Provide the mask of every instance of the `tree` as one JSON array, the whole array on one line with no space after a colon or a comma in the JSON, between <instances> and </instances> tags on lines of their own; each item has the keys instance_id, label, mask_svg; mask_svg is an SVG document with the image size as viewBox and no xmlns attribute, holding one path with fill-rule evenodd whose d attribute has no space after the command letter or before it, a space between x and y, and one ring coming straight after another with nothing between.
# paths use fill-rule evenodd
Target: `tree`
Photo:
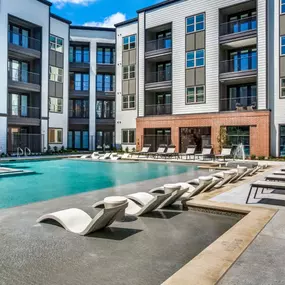
<instances>
[{"instance_id":1,"label":"tree","mask_svg":"<svg viewBox=\"0 0 285 285\"><path fill-rule=\"evenodd\" d=\"M228 143L228 137L226 127L221 127L220 130L219 134L217 138L217 141L219 145L219 151L221 152L223 147L227 145Z\"/></svg>"}]
</instances>

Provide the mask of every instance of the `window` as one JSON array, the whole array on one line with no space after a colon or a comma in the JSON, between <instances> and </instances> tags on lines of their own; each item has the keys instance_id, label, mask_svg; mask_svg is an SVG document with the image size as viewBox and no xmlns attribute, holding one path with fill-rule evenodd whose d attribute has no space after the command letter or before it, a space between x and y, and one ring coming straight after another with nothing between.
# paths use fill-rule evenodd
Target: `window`
<instances>
[{"instance_id":1,"label":"window","mask_svg":"<svg viewBox=\"0 0 285 285\"><path fill-rule=\"evenodd\" d=\"M115 75L103 74L97 74L96 87L97 91L101 91L110 92L115 90Z\"/></svg>"},{"instance_id":2,"label":"window","mask_svg":"<svg viewBox=\"0 0 285 285\"><path fill-rule=\"evenodd\" d=\"M85 46L86 47L78 46L70 46L69 53L69 60L70 62L81 63L89 63L90 61L90 56L89 47Z\"/></svg>"},{"instance_id":3,"label":"window","mask_svg":"<svg viewBox=\"0 0 285 285\"><path fill-rule=\"evenodd\" d=\"M285 98L285 78L281 78L281 79L280 82L281 80L280 86L281 84L280 96L281 98Z\"/></svg>"},{"instance_id":4,"label":"window","mask_svg":"<svg viewBox=\"0 0 285 285\"><path fill-rule=\"evenodd\" d=\"M205 14L199 14L199 15L188 17L186 20L186 29L187 33L193 33L191 32L201 31L205 29L205 22L204 17L205 19Z\"/></svg>"},{"instance_id":5,"label":"window","mask_svg":"<svg viewBox=\"0 0 285 285\"><path fill-rule=\"evenodd\" d=\"M226 127L227 130L228 140L229 145L236 146L237 146L242 143L244 146L245 153L248 157L250 154L250 127L248 126L235 126L237 127L229 126L231 127Z\"/></svg>"},{"instance_id":6,"label":"window","mask_svg":"<svg viewBox=\"0 0 285 285\"><path fill-rule=\"evenodd\" d=\"M15 45L19 45L25 48L29 48L30 46L29 40L30 42L31 40L31 38L29 38L30 34L30 31L26 29L19 26L14 26L16 25L9 24L8 26L8 30L9 42L15 44ZM39 45L40 41L36 39L32 39L33 45L33 47L31 48L39 49Z\"/></svg>"},{"instance_id":7,"label":"window","mask_svg":"<svg viewBox=\"0 0 285 285\"><path fill-rule=\"evenodd\" d=\"M125 144L135 144L135 130L122 130L122 143Z\"/></svg>"},{"instance_id":8,"label":"window","mask_svg":"<svg viewBox=\"0 0 285 285\"><path fill-rule=\"evenodd\" d=\"M279 151L280 153L280 157L284 157L285 155L285 126L283 125L281 125L279 129L279 135L280 147L279 145L280 149Z\"/></svg>"},{"instance_id":9,"label":"window","mask_svg":"<svg viewBox=\"0 0 285 285\"><path fill-rule=\"evenodd\" d=\"M53 81L61 83L63 82L63 69L56 67L50 66L49 69L49 78L52 82Z\"/></svg>"},{"instance_id":10,"label":"window","mask_svg":"<svg viewBox=\"0 0 285 285\"><path fill-rule=\"evenodd\" d=\"M285 36L282 36L281 39L281 55L285 55Z\"/></svg>"},{"instance_id":11,"label":"window","mask_svg":"<svg viewBox=\"0 0 285 285\"><path fill-rule=\"evenodd\" d=\"M69 100L69 117L72 118L89 118L89 102L88 100L84 100L78 99L76 100L73 99Z\"/></svg>"},{"instance_id":12,"label":"window","mask_svg":"<svg viewBox=\"0 0 285 285\"><path fill-rule=\"evenodd\" d=\"M136 46L136 35L130 35L132 36L124 37L123 40L123 50L127 50L134 49Z\"/></svg>"},{"instance_id":13,"label":"window","mask_svg":"<svg viewBox=\"0 0 285 285\"><path fill-rule=\"evenodd\" d=\"M29 70L30 68L28 63L15 60L9 60L8 63L8 72L9 78L13 80L14 81L19 81L27 83L28 82L32 83L39 84L39 75L35 73L33 73L33 76L29 76Z\"/></svg>"},{"instance_id":14,"label":"window","mask_svg":"<svg viewBox=\"0 0 285 285\"><path fill-rule=\"evenodd\" d=\"M196 86L194 87L188 87L186 90L186 104L199 103L204 103L205 101L205 87L203 86Z\"/></svg>"},{"instance_id":15,"label":"window","mask_svg":"<svg viewBox=\"0 0 285 285\"><path fill-rule=\"evenodd\" d=\"M101 119L114 119L115 117L115 101L105 100L107 101L101 100L97 100L96 105L96 118Z\"/></svg>"},{"instance_id":16,"label":"window","mask_svg":"<svg viewBox=\"0 0 285 285\"><path fill-rule=\"evenodd\" d=\"M62 136L63 134L62 129L49 128L49 143L52 144L61 144L62 142Z\"/></svg>"},{"instance_id":17,"label":"window","mask_svg":"<svg viewBox=\"0 0 285 285\"><path fill-rule=\"evenodd\" d=\"M124 66L123 69L123 79L130 79L135 78L136 71L135 70L135 65L130 65L128 66Z\"/></svg>"},{"instance_id":18,"label":"window","mask_svg":"<svg viewBox=\"0 0 285 285\"><path fill-rule=\"evenodd\" d=\"M89 89L89 74L75 73L70 73L70 88L71 90L82 91L88 91Z\"/></svg>"},{"instance_id":19,"label":"window","mask_svg":"<svg viewBox=\"0 0 285 285\"><path fill-rule=\"evenodd\" d=\"M135 109L135 95L123 95L122 98L122 109L125 110L131 109Z\"/></svg>"},{"instance_id":20,"label":"window","mask_svg":"<svg viewBox=\"0 0 285 285\"><path fill-rule=\"evenodd\" d=\"M60 52L62 53L63 51L63 39L53 35L50 35L50 49L55 51Z\"/></svg>"},{"instance_id":21,"label":"window","mask_svg":"<svg viewBox=\"0 0 285 285\"><path fill-rule=\"evenodd\" d=\"M61 98L50 97L49 100L49 111L52 112L58 113L62 113L62 109L63 101Z\"/></svg>"},{"instance_id":22,"label":"window","mask_svg":"<svg viewBox=\"0 0 285 285\"><path fill-rule=\"evenodd\" d=\"M97 63L100 64L114 64L115 60L115 49L113 48L101 48L101 47L97 49Z\"/></svg>"},{"instance_id":23,"label":"window","mask_svg":"<svg viewBox=\"0 0 285 285\"><path fill-rule=\"evenodd\" d=\"M281 14L284 14L285 12L285 0L280 0L281 2L281 8L280 11L281 9Z\"/></svg>"},{"instance_id":24,"label":"window","mask_svg":"<svg viewBox=\"0 0 285 285\"><path fill-rule=\"evenodd\" d=\"M86 151L89 147L89 132L87 131L69 131L68 134L68 148L75 149L86 149Z\"/></svg>"},{"instance_id":25,"label":"window","mask_svg":"<svg viewBox=\"0 0 285 285\"><path fill-rule=\"evenodd\" d=\"M205 50L204 49L200 49L202 50L198 50L189 52L186 53L186 67L189 68L201 67L204 66L205 63L204 58L205 54Z\"/></svg>"}]
</instances>

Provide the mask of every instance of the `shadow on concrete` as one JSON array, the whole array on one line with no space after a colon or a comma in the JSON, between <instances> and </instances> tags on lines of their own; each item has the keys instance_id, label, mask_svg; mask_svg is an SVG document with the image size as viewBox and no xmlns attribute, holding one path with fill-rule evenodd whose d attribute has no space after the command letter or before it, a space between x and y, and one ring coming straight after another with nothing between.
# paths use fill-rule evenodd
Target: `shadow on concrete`
<instances>
[{"instance_id":1,"label":"shadow on concrete","mask_svg":"<svg viewBox=\"0 0 285 285\"><path fill-rule=\"evenodd\" d=\"M113 227L108 227L110 228L106 228L103 230L95 232L87 236L88 237L99 238L104 239L115 240L120 241L125 239L138 233L142 232L142 230L136 229L125 228Z\"/></svg>"},{"instance_id":2,"label":"shadow on concrete","mask_svg":"<svg viewBox=\"0 0 285 285\"><path fill-rule=\"evenodd\" d=\"M146 214L145 214L141 217L146 218L144 217L148 218L165 219L170 219L176 216L181 214L183 212L171 211L153 211L153 212Z\"/></svg>"},{"instance_id":3,"label":"shadow on concrete","mask_svg":"<svg viewBox=\"0 0 285 285\"><path fill-rule=\"evenodd\" d=\"M274 205L277 206L285 206L285 201L283 200L271 199L266 198L262 199L257 203L260 204Z\"/></svg>"}]
</instances>

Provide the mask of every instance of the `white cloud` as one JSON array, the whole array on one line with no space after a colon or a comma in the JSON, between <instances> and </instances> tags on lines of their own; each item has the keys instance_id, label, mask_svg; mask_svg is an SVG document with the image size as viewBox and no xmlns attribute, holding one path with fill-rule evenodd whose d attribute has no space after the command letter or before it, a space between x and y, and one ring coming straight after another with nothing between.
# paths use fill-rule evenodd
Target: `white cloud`
<instances>
[{"instance_id":1,"label":"white cloud","mask_svg":"<svg viewBox=\"0 0 285 285\"><path fill-rule=\"evenodd\" d=\"M92 3L96 2L98 0L48 0L53 3L54 3L56 7L60 9L61 8L66 4L67 4L67 3L80 5L87 6Z\"/></svg>"},{"instance_id":2,"label":"white cloud","mask_svg":"<svg viewBox=\"0 0 285 285\"><path fill-rule=\"evenodd\" d=\"M104 19L102 22L97 22L93 21L91 22L87 22L83 25L85 26L89 26L104 27L114 27L115 24L122 22L126 20L126 15L119 12L116 13L111 15L105 18Z\"/></svg>"}]
</instances>

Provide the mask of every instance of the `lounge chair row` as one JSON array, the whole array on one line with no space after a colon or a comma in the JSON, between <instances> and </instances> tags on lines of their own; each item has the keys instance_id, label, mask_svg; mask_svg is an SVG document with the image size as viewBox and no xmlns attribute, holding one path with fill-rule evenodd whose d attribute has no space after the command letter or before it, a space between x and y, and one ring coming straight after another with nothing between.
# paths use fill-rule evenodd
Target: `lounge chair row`
<instances>
[{"instance_id":1,"label":"lounge chair row","mask_svg":"<svg viewBox=\"0 0 285 285\"><path fill-rule=\"evenodd\" d=\"M210 176L202 177L188 181L184 183L171 184L152 189L148 192L141 192L128 195L124 197L117 196L113 197L107 197L103 200L95 203L91 206L99 211L93 219L86 213L82 210L73 208L44 215L36 221L41 222L47 220L54 220L61 224L66 230L81 235L86 235L111 225L117 219L121 220L125 215L129 216L140 216L151 212L155 210L170 206L179 200L183 205L195 196L221 187L228 183L237 182L245 176L255 174L258 170L258 166L254 169L249 169L246 167L236 167L238 168L217 173Z\"/></svg>"},{"instance_id":2,"label":"lounge chair row","mask_svg":"<svg viewBox=\"0 0 285 285\"><path fill-rule=\"evenodd\" d=\"M106 153L102 155L99 154L99 152L94 152L90 155L91 154L81 156L81 159L88 159L90 158L94 160L105 160L109 159L113 160L117 160L121 159L121 156L118 155L118 153Z\"/></svg>"}]
</instances>

